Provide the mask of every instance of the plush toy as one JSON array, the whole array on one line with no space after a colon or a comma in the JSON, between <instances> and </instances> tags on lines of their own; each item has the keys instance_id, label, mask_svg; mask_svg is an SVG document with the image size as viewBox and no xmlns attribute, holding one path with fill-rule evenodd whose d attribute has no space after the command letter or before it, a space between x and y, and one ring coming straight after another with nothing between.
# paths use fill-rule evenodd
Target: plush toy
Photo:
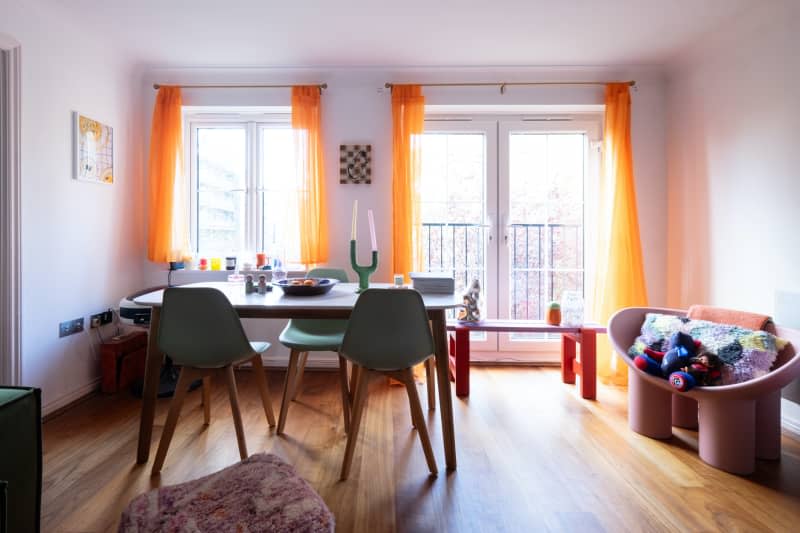
<instances>
[{"instance_id":1,"label":"plush toy","mask_svg":"<svg viewBox=\"0 0 800 533\"><path fill-rule=\"evenodd\" d=\"M717 356L710 353L702 353L691 359L689 365L678 371L671 373L669 379L670 383L673 387L682 392L690 390L696 386L704 386L717 385L721 380L721 375L722 360Z\"/></svg>"},{"instance_id":2,"label":"plush toy","mask_svg":"<svg viewBox=\"0 0 800 533\"><path fill-rule=\"evenodd\" d=\"M639 369L651 375L659 377L663 377L661 370L661 365L658 361L646 354L637 356L634 359L634 365Z\"/></svg>"},{"instance_id":3,"label":"plush toy","mask_svg":"<svg viewBox=\"0 0 800 533\"><path fill-rule=\"evenodd\" d=\"M696 380L690 373L682 371L676 371L669 375L669 381L673 388L682 392L686 392L696 386Z\"/></svg>"}]
</instances>

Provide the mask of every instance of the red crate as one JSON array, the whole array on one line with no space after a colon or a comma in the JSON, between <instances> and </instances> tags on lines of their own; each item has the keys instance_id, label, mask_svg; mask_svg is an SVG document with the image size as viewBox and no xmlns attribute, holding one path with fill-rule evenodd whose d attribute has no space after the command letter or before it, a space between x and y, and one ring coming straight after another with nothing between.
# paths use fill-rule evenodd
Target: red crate
<instances>
[{"instance_id":1,"label":"red crate","mask_svg":"<svg viewBox=\"0 0 800 533\"><path fill-rule=\"evenodd\" d=\"M122 336L113 338L100 346L101 370L102 379L101 384L101 390L105 393L115 393L122 389L128 388L136 379L143 379L147 348L147 333L143 331L137 331Z\"/></svg>"}]
</instances>

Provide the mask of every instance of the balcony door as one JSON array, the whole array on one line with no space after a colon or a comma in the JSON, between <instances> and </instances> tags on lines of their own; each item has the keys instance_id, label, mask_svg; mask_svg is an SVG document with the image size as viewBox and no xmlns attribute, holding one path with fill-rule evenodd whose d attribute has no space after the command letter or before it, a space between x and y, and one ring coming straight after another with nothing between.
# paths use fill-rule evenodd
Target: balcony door
<instances>
[{"instance_id":1,"label":"balcony door","mask_svg":"<svg viewBox=\"0 0 800 533\"><path fill-rule=\"evenodd\" d=\"M592 219L592 198L596 197L598 122L531 120L478 120L470 119L427 120L423 146L422 192L423 262L427 270L452 272L459 290L475 278L480 279L487 317L535 320L544 319L548 302L560 299L564 290L575 290L588 294L585 256L593 250L594 230L584 222ZM539 334L473 334L471 342L474 359L513 362L556 362L558 355L557 339Z\"/></svg>"}]
</instances>

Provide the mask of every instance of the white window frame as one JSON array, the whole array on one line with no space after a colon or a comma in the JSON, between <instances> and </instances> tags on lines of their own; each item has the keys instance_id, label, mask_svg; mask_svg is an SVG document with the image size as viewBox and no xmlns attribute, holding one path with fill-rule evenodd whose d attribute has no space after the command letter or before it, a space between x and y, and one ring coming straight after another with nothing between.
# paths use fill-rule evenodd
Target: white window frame
<instances>
[{"instance_id":1,"label":"white window frame","mask_svg":"<svg viewBox=\"0 0 800 533\"><path fill-rule=\"evenodd\" d=\"M229 113L221 110L210 111L206 108L183 107L184 138L184 152L185 170L188 175L189 214L190 232L190 246L193 254L201 253L198 247L198 173L196 152L198 128L221 128L244 129L246 137L245 168L245 231L244 246L247 251L254 254L262 250L263 238L263 212L258 194L265 189L262 181L263 155L260 149L263 129L268 128L291 129L291 110L289 106L272 108L268 111L259 110L231 109Z\"/></svg>"},{"instance_id":2,"label":"white window frame","mask_svg":"<svg viewBox=\"0 0 800 533\"><path fill-rule=\"evenodd\" d=\"M529 132L539 134L562 134L573 133L586 135L584 159L585 163L583 190L583 248L584 298L588 316L588 311L594 287L594 261L597 233L596 229L597 202L589 200L599 198L599 157L596 147L601 138L601 117L597 116L593 121L585 118L554 121L537 119L533 120L501 120L499 124L499 180L498 209L503 211L508 209L510 181L509 170L509 135L515 132ZM498 350L509 357L519 360L554 363L559 361L560 340L557 335L550 339L532 340L511 340L512 333L499 334L498 343ZM498 275L510 273L508 254L509 242L500 244ZM501 283L499 309L501 318L508 318L509 299L508 286ZM504 235L508 235L507 220L503 220L500 230Z\"/></svg>"},{"instance_id":3,"label":"white window frame","mask_svg":"<svg viewBox=\"0 0 800 533\"><path fill-rule=\"evenodd\" d=\"M489 316L507 317L508 297L508 286L499 279L502 261L507 261L507 244L503 242L507 232L506 221L498 219L507 208L509 182L508 138L509 132L525 130L540 133L581 133L587 136L585 160L583 207L584 298L587 311L586 320L591 319L588 313L591 308L594 285L594 261L597 237L597 199L599 195L600 144L602 140L602 110L592 109L585 112L567 113L562 108L549 113L545 108L537 109L535 117L519 113L498 113L495 108L485 114L478 110L467 114L446 112L449 106L426 107L426 133L469 132L484 132L493 128L495 133L487 137L486 155L487 159L486 180L494 180L496 184L486 183L486 222L493 242L498 242L496 254L492 249L487 250L487 283L495 288L498 297L486 302ZM560 342L558 338L529 341L510 340L510 334L489 334L485 342L472 342L472 359L478 361L554 363L559 361ZM489 281L493 268L496 280Z\"/></svg>"}]
</instances>

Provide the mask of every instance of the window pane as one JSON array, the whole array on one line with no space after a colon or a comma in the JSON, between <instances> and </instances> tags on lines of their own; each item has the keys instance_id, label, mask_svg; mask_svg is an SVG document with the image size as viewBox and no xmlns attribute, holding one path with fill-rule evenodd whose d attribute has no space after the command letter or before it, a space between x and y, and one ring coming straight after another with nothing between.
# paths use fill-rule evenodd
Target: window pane
<instances>
[{"instance_id":1,"label":"window pane","mask_svg":"<svg viewBox=\"0 0 800 533\"><path fill-rule=\"evenodd\" d=\"M197 251L204 255L223 255L236 253L245 246L245 196L244 192L246 181L246 131L242 128L210 127L197 128L197 144L196 148L197 166Z\"/></svg>"},{"instance_id":2,"label":"window pane","mask_svg":"<svg viewBox=\"0 0 800 533\"><path fill-rule=\"evenodd\" d=\"M271 256L280 258L285 262L299 262L300 256L298 221L298 200L297 191L299 186L296 161L293 131L287 127L263 127L261 131L261 142L262 160L259 198L262 208L262 236L261 248Z\"/></svg>"},{"instance_id":3,"label":"window pane","mask_svg":"<svg viewBox=\"0 0 800 533\"><path fill-rule=\"evenodd\" d=\"M550 300L558 300L565 289L583 291L583 186L585 159L585 135L515 132L509 136L509 182L511 223L510 262L510 315L515 318L540 320L544 317L545 307ZM513 339L533 338L529 336L512 335Z\"/></svg>"},{"instance_id":4,"label":"window pane","mask_svg":"<svg viewBox=\"0 0 800 533\"><path fill-rule=\"evenodd\" d=\"M243 191L199 191L198 196L198 236L199 250L201 254L220 256L235 254L244 248L245 220L245 195Z\"/></svg>"},{"instance_id":5,"label":"window pane","mask_svg":"<svg viewBox=\"0 0 800 533\"><path fill-rule=\"evenodd\" d=\"M440 132L428 132L423 135L422 146L421 185L421 204L423 263L425 270L450 272L455 277L457 290L464 288L475 278L480 280L484 301L488 298L485 272L486 264L484 216L485 207L486 149L486 139L484 133Z\"/></svg>"}]
</instances>

